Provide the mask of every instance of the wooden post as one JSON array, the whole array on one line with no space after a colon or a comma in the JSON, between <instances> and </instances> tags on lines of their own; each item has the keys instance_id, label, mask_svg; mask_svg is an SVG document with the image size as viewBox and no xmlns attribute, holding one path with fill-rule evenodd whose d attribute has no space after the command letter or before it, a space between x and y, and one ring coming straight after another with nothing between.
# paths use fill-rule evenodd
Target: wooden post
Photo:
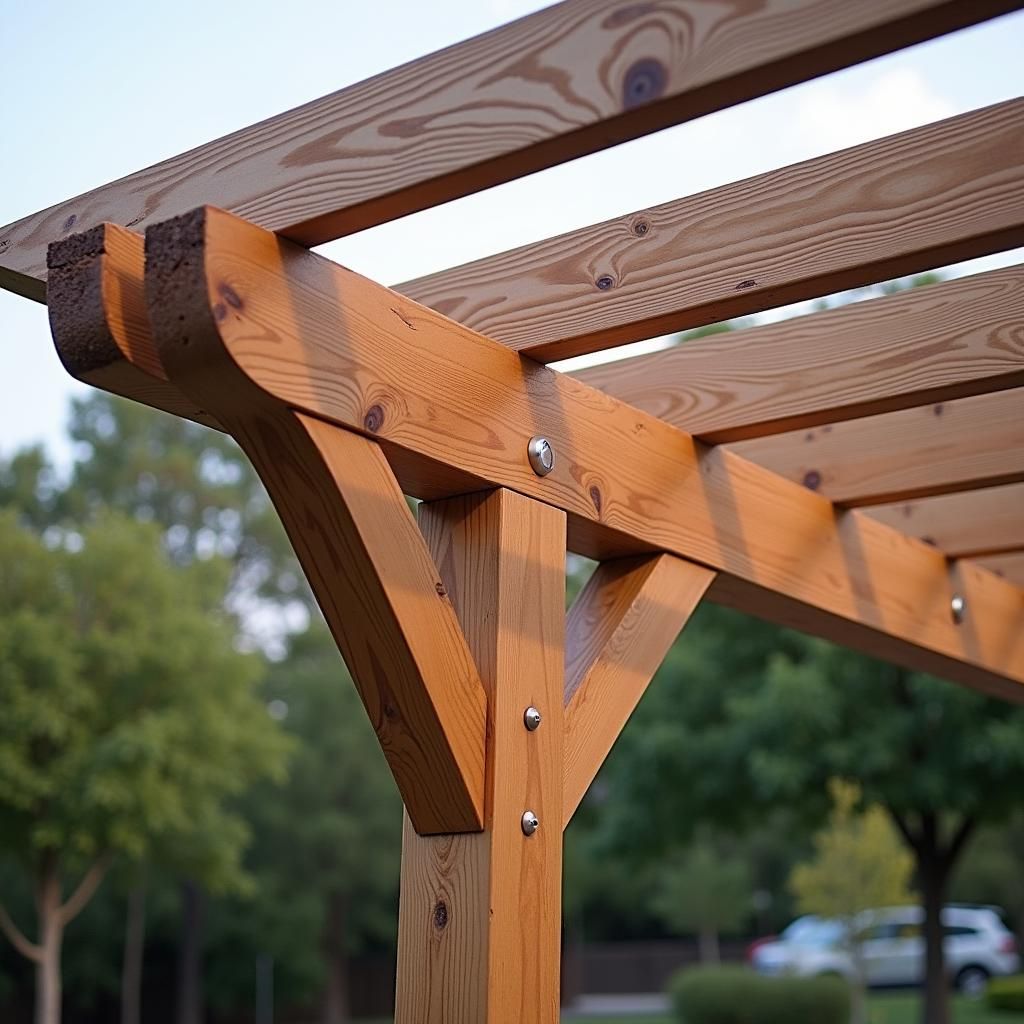
<instances>
[{"instance_id":1,"label":"wooden post","mask_svg":"<svg viewBox=\"0 0 1024 1024\"><path fill-rule=\"evenodd\" d=\"M422 505L420 522L478 665L488 698L485 827L483 833L418 836L406 816L402 852L396 1024L557 1024L559 1008L559 954L561 906L565 514L517 493L502 489ZM532 705L542 712L540 728L527 730L523 712ZM539 830L525 836L521 818L529 809L541 820Z\"/></svg>"}]
</instances>

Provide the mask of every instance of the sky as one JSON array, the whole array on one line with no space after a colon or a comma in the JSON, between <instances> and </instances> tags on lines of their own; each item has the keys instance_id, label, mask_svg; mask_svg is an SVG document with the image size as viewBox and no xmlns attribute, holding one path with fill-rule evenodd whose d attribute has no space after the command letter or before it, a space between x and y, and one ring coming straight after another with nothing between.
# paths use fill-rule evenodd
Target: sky
<instances>
[{"instance_id":1,"label":"sky","mask_svg":"<svg viewBox=\"0 0 1024 1024\"><path fill-rule=\"evenodd\" d=\"M4 56L0 95L0 226L254 122L546 6L529 0L342 0L134 2L107 0L0 0L0 39ZM1024 92L1024 11L815 80L601 153L334 242L318 250L381 282L390 284L1013 97ZM66 465L71 453L64 435L70 397L89 390L68 377L54 354L44 307L0 291L0 458L28 443L44 443L59 464ZM1022 261L1019 250L949 269L950 276ZM806 307L786 307L769 318L804 311Z\"/></svg>"}]
</instances>

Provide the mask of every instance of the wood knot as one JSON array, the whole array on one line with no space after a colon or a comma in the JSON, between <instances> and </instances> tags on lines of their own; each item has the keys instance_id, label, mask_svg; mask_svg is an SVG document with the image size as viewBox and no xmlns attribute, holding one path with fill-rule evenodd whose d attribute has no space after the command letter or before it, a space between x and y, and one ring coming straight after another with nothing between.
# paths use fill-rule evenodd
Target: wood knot
<instances>
[{"instance_id":1,"label":"wood knot","mask_svg":"<svg viewBox=\"0 0 1024 1024\"><path fill-rule=\"evenodd\" d=\"M243 302L241 298L231 285L226 283L222 283L218 285L218 293L227 305L237 310L243 308Z\"/></svg>"},{"instance_id":2,"label":"wood knot","mask_svg":"<svg viewBox=\"0 0 1024 1024\"><path fill-rule=\"evenodd\" d=\"M447 925L449 920L449 912L446 903L442 900L438 900L434 907L433 916L433 922L436 929L440 931L444 929Z\"/></svg>"},{"instance_id":3,"label":"wood knot","mask_svg":"<svg viewBox=\"0 0 1024 1024\"><path fill-rule=\"evenodd\" d=\"M67 217L62 226L62 232L65 233L70 232L75 225L77 220L77 215L72 214Z\"/></svg>"},{"instance_id":4,"label":"wood knot","mask_svg":"<svg viewBox=\"0 0 1024 1024\"><path fill-rule=\"evenodd\" d=\"M814 491L818 490L821 484L821 474L816 470L810 470L805 473L802 481L804 486Z\"/></svg>"},{"instance_id":5,"label":"wood knot","mask_svg":"<svg viewBox=\"0 0 1024 1024\"><path fill-rule=\"evenodd\" d=\"M735 286L735 290L745 290L756 286L757 283L755 279L746 279L741 281Z\"/></svg>"},{"instance_id":6,"label":"wood knot","mask_svg":"<svg viewBox=\"0 0 1024 1024\"><path fill-rule=\"evenodd\" d=\"M944 407L942 403L938 403L933 407L933 411L934 415L938 417L943 415Z\"/></svg>"},{"instance_id":7,"label":"wood knot","mask_svg":"<svg viewBox=\"0 0 1024 1024\"><path fill-rule=\"evenodd\" d=\"M367 411L364 417L363 424L365 429L371 433L377 433L383 425L385 416L382 406L378 404L373 404Z\"/></svg>"},{"instance_id":8,"label":"wood knot","mask_svg":"<svg viewBox=\"0 0 1024 1024\"><path fill-rule=\"evenodd\" d=\"M650 232L650 222L647 220L642 218L635 221L632 226L633 234L638 237L644 237Z\"/></svg>"},{"instance_id":9,"label":"wood knot","mask_svg":"<svg viewBox=\"0 0 1024 1024\"><path fill-rule=\"evenodd\" d=\"M600 517L602 506L602 495L600 490L596 485L592 485L589 489L589 495L597 513Z\"/></svg>"},{"instance_id":10,"label":"wood knot","mask_svg":"<svg viewBox=\"0 0 1024 1024\"><path fill-rule=\"evenodd\" d=\"M445 587L442 582L435 582L435 590L439 597L443 597L447 596L447 592Z\"/></svg>"},{"instance_id":11,"label":"wood knot","mask_svg":"<svg viewBox=\"0 0 1024 1024\"><path fill-rule=\"evenodd\" d=\"M662 63L652 58L644 58L634 63L627 71L624 80L622 102L623 108L628 110L648 103L658 98L664 91L667 80L667 71Z\"/></svg>"},{"instance_id":12,"label":"wood knot","mask_svg":"<svg viewBox=\"0 0 1024 1024\"><path fill-rule=\"evenodd\" d=\"M602 275L596 279L595 284L599 290L606 291L614 287L615 281L613 277L609 275Z\"/></svg>"}]
</instances>

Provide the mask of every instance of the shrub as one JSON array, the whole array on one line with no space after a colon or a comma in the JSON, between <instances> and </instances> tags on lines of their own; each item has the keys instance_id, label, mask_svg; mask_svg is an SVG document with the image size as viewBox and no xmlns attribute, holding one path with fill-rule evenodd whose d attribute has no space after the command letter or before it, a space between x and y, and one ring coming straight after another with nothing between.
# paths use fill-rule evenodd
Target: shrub
<instances>
[{"instance_id":1,"label":"shrub","mask_svg":"<svg viewBox=\"0 0 1024 1024\"><path fill-rule=\"evenodd\" d=\"M676 1018L682 1024L848 1024L850 1010L850 996L848 984L839 977L799 978L762 976L743 968L689 968L675 975L669 984Z\"/></svg>"},{"instance_id":2,"label":"shrub","mask_svg":"<svg viewBox=\"0 0 1024 1024\"><path fill-rule=\"evenodd\" d=\"M987 987L986 1002L991 1009L1016 1011L1024 1013L1024 975L991 979Z\"/></svg>"}]
</instances>

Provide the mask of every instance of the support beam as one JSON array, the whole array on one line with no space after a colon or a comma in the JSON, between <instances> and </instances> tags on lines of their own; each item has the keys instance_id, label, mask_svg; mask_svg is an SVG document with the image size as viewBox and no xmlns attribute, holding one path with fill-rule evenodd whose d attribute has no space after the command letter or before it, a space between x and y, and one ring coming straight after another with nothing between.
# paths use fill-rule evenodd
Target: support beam
<instances>
[{"instance_id":1,"label":"support beam","mask_svg":"<svg viewBox=\"0 0 1024 1024\"><path fill-rule=\"evenodd\" d=\"M607 561L598 566L569 611L566 628L565 729L565 760L563 802L564 825L568 824L593 779L660 664L716 575L713 571L670 555L665 554Z\"/></svg>"},{"instance_id":2,"label":"support beam","mask_svg":"<svg viewBox=\"0 0 1024 1024\"><path fill-rule=\"evenodd\" d=\"M500 490L421 505L421 523L480 668L488 696L488 780L486 828L483 834L421 837L406 823L403 839L399 929L396 1023L558 1024L562 832L562 705L564 602L565 516L560 511L509 491ZM531 733L524 725L524 710L532 705L542 712L541 726ZM531 836L523 835L522 816L528 809L535 813L541 825Z\"/></svg>"},{"instance_id":3,"label":"support beam","mask_svg":"<svg viewBox=\"0 0 1024 1024\"><path fill-rule=\"evenodd\" d=\"M1018 7L1014 0L764 0L756 5L712 5L699 0L662 0L657 4L624 4L619 0L569 0L486 34L309 103L0 229L0 286L42 301L45 293L45 254L48 243L106 221L140 229L205 203L220 206L311 246L438 204L987 19Z\"/></svg>"},{"instance_id":4,"label":"support beam","mask_svg":"<svg viewBox=\"0 0 1024 1024\"><path fill-rule=\"evenodd\" d=\"M736 606L788 622L798 609L807 631L834 638L849 636L859 648L1005 696L1024 698L1024 635L1020 592L990 574L967 566L964 580L950 578L942 554L860 514L837 516L829 500L721 448L708 450L683 432L540 365L333 263L221 211L204 209L147 232L147 289L150 311L176 310L160 347L185 347L198 370L225 359L261 394L379 441L406 492L430 499L495 485L510 488L566 511L572 549L599 559L664 550L721 572L711 591ZM542 478L532 473L525 454L532 434L548 436L556 455L554 471ZM954 624L948 612L955 586L969 588L977 611L968 630ZM766 592L780 597L775 604L761 600Z\"/></svg>"},{"instance_id":5,"label":"support beam","mask_svg":"<svg viewBox=\"0 0 1024 1024\"><path fill-rule=\"evenodd\" d=\"M731 451L846 506L879 504L1024 480L1024 389L1016 389L838 423L806 431L795 431L727 445Z\"/></svg>"},{"instance_id":6,"label":"support beam","mask_svg":"<svg viewBox=\"0 0 1024 1024\"><path fill-rule=\"evenodd\" d=\"M866 514L874 518L936 547L949 557L964 557L1024 548L1024 483L982 489L872 507L866 510Z\"/></svg>"},{"instance_id":7,"label":"support beam","mask_svg":"<svg viewBox=\"0 0 1024 1024\"><path fill-rule=\"evenodd\" d=\"M1015 99L599 224L397 286L397 291L542 362L565 358L936 267L1024 244L1024 161L1019 140L1024 100Z\"/></svg>"},{"instance_id":8,"label":"support beam","mask_svg":"<svg viewBox=\"0 0 1024 1024\"><path fill-rule=\"evenodd\" d=\"M1024 551L1018 551L984 556L971 560L981 567L1003 578L1018 587L1024 588Z\"/></svg>"},{"instance_id":9,"label":"support beam","mask_svg":"<svg viewBox=\"0 0 1024 1024\"><path fill-rule=\"evenodd\" d=\"M1024 387L1024 266L1015 266L769 324L695 340L655 353L575 371L574 377L714 444L794 430L1015 387Z\"/></svg>"}]
</instances>

